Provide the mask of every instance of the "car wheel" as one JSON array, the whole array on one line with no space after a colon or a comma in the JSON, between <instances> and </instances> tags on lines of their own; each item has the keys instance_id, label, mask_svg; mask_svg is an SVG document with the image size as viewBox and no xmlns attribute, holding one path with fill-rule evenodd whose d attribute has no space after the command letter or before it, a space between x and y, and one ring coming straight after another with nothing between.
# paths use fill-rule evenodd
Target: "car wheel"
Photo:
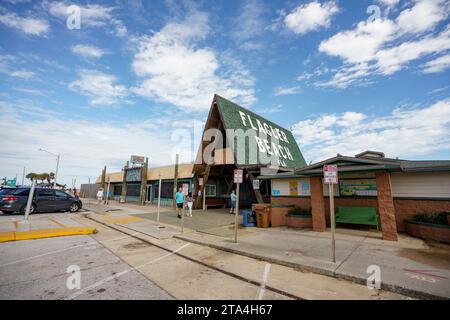
<instances>
[{"instance_id":1,"label":"car wheel","mask_svg":"<svg viewBox=\"0 0 450 320\"><path fill-rule=\"evenodd\" d=\"M35 210L35 206L33 203L30 207L30 211L29 214L33 214ZM26 210L26 205L22 208L21 213L24 214L25 214Z\"/></svg>"},{"instance_id":2,"label":"car wheel","mask_svg":"<svg viewBox=\"0 0 450 320\"><path fill-rule=\"evenodd\" d=\"M69 208L69 211L72 213L74 213L78 211L79 209L79 204L77 203L72 203Z\"/></svg>"}]
</instances>

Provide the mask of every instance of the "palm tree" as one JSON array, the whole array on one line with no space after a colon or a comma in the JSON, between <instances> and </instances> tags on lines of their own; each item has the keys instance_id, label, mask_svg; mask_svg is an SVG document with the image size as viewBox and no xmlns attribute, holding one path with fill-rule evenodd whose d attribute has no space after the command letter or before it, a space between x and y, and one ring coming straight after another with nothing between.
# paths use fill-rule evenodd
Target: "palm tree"
<instances>
[{"instance_id":1,"label":"palm tree","mask_svg":"<svg viewBox=\"0 0 450 320\"><path fill-rule=\"evenodd\" d=\"M32 183L34 181L32 180L37 180L37 176L39 175L33 172L31 172L27 174L26 177L27 179L31 180Z\"/></svg>"},{"instance_id":2,"label":"palm tree","mask_svg":"<svg viewBox=\"0 0 450 320\"><path fill-rule=\"evenodd\" d=\"M55 174L52 172L51 172L47 174L46 175L46 179L49 185L53 184L52 183L52 179L53 181L55 177Z\"/></svg>"}]
</instances>

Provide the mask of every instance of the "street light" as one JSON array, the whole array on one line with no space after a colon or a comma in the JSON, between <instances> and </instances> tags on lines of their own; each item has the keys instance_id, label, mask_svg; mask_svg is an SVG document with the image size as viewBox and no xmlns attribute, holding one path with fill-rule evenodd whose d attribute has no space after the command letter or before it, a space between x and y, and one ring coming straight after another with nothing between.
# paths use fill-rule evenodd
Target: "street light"
<instances>
[{"instance_id":1,"label":"street light","mask_svg":"<svg viewBox=\"0 0 450 320\"><path fill-rule=\"evenodd\" d=\"M53 186L54 190L56 188L56 184L58 172L60 158L60 154L56 154L48 151L41 148L39 148L39 151L42 151L50 154L56 157L57 161L56 169L55 174Z\"/></svg>"}]
</instances>

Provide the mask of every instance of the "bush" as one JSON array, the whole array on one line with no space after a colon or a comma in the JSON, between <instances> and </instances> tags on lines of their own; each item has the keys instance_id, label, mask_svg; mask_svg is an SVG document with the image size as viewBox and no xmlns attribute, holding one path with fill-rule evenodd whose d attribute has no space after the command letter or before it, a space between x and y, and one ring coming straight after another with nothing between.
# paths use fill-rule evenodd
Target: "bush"
<instances>
[{"instance_id":1,"label":"bush","mask_svg":"<svg viewBox=\"0 0 450 320\"><path fill-rule=\"evenodd\" d=\"M424 213L416 215L412 220L414 221L426 223L444 225L448 225L447 218L447 212L434 212L430 213Z\"/></svg>"},{"instance_id":2,"label":"bush","mask_svg":"<svg viewBox=\"0 0 450 320\"><path fill-rule=\"evenodd\" d=\"M311 209L307 210L296 207L295 208L288 211L288 215L293 216L301 216L310 217L312 216Z\"/></svg>"}]
</instances>

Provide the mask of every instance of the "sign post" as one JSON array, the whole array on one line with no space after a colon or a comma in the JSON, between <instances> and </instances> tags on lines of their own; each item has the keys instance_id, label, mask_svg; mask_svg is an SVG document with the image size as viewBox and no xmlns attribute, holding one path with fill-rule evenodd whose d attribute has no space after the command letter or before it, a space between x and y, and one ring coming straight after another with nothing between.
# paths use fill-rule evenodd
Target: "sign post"
<instances>
[{"instance_id":1,"label":"sign post","mask_svg":"<svg viewBox=\"0 0 450 320\"><path fill-rule=\"evenodd\" d=\"M160 208L161 192L161 185L162 181L161 177L161 173L159 173L158 176L159 176L158 193L158 201L157 218L157 222L159 222L160 214Z\"/></svg>"},{"instance_id":2,"label":"sign post","mask_svg":"<svg viewBox=\"0 0 450 320\"><path fill-rule=\"evenodd\" d=\"M237 243L238 224L239 206L239 193L240 185L243 181L243 170L241 169L235 169L234 172L234 183L238 184L237 185L236 192L236 199L235 218L235 243Z\"/></svg>"},{"instance_id":3,"label":"sign post","mask_svg":"<svg viewBox=\"0 0 450 320\"><path fill-rule=\"evenodd\" d=\"M328 184L329 188L330 206L330 216L331 228L332 250L332 260L334 264L336 262L335 253L335 223L334 200L334 190L333 185L338 183L338 169L337 165L324 165L323 169L324 175L324 183Z\"/></svg>"}]
</instances>

